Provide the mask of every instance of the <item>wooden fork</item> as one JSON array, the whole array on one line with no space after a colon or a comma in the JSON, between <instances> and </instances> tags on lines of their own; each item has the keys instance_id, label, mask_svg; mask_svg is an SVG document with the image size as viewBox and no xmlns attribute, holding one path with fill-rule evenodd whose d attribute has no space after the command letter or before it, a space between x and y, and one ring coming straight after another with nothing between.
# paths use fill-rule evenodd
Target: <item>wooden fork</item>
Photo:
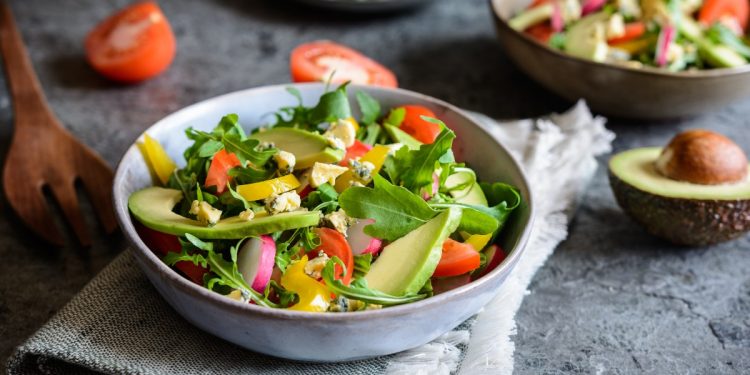
<instances>
[{"instance_id":1,"label":"wooden fork","mask_svg":"<svg viewBox=\"0 0 750 375\"><path fill-rule=\"evenodd\" d=\"M19 217L38 235L53 244L64 245L64 238L60 229L56 226L52 210L48 207L45 190L51 192L61 211L81 244L87 246L92 243L79 204L76 191L76 183L80 181L88 195L102 225L107 233L113 232L117 226L112 206L111 189L113 178L113 172L103 159L65 131L47 103L29 58L7 2L1 1L0 6L0 46L14 111L15 131L6 159L3 174L3 185L6 198Z\"/></svg>"}]
</instances>

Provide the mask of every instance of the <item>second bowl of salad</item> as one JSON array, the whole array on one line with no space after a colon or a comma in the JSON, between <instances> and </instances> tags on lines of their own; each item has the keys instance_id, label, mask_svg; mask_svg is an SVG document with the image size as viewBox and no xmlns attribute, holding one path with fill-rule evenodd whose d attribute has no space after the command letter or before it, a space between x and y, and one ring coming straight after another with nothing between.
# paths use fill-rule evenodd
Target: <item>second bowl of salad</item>
<instances>
[{"instance_id":1,"label":"second bowl of salad","mask_svg":"<svg viewBox=\"0 0 750 375\"><path fill-rule=\"evenodd\" d=\"M663 119L690 116L717 109L750 95L750 46L746 41L747 24L750 13L750 2L745 0L588 0L491 0L499 37L509 55L522 70L551 90L571 100L585 98L594 110L605 114L633 118Z\"/></svg>"},{"instance_id":2,"label":"second bowl of salad","mask_svg":"<svg viewBox=\"0 0 750 375\"><path fill-rule=\"evenodd\" d=\"M532 218L529 189L517 164L497 142L461 111L438 100L403 90L343 85L304 84L251 89L212 99L174 113L147 130L122 160L115 179L116 212L144 271L167 301L190 322L204 330L255 351L286 358L319 361L348 360L398 352L428 342L476 313L495 293L519 257L527 239Z\"/></svg>"}]
</instances>

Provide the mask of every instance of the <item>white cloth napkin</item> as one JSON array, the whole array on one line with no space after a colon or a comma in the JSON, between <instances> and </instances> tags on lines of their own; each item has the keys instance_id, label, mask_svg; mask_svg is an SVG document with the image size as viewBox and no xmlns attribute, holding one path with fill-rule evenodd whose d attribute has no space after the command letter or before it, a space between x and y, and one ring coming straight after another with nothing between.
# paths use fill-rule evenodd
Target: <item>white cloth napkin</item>
<instances>
[{"instance_id":1,"label":"white cloth napkin","mask_svg":"<svg viewBox=\"0 0 750 375\"><path fill-rule=\"evenodd\" d=\"M456 372L461 375L510 374L513 370L515 345L511 337L516 333L515 315L520 307L532 277L567 235L567 227L580 198L597 167L596 156L610 152L614 134L605 128L606 119L593 116L584 102L580 101L567 113L551 115L547 118L499 122L479 113L473 113L474 117L502 143L522 165L528 178L535 201L536 219L526 251L496 297L479 313L469 329L450 331L429 344L399 354L389 362L386 372L390 374L447 374Z\"/></svg>"}]
</instances>

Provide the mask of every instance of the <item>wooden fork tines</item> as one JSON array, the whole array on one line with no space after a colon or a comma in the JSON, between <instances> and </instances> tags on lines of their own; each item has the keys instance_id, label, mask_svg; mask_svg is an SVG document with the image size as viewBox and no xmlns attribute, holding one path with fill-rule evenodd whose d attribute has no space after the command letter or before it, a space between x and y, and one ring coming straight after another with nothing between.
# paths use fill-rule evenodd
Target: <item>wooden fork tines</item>
<instances>
[{"instance_id":1,"label":"wooden fork tines","mask_svg":"<svg viewBox=\"0 0 750 375\"><path fill-rule=\"evenodd\" d=\"M87 193L102 225L107 233L113 232L117 225L112 206L111 191L113 172L104 160L65 131L47 103L24 46L8 4L3 1L0 5L0 45L14 110L15 131L6 159L3 174L3 187L7 200L17 214L36 234L54 244L63 245L64 237L55 223L53 211L48 206L44 191L49 191L81 244L85 246L90 245L91 241L78 200L76 185L79 181Z\"/></svg>"}]
</instances>

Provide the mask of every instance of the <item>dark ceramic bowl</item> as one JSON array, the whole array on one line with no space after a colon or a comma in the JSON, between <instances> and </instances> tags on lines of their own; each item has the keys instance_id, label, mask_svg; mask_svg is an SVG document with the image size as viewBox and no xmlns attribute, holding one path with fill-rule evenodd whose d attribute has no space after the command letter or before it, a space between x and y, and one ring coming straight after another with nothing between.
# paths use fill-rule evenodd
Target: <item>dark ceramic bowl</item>
<instances>
[{"instance_id":1,"label":"dark ceramic bowl","mask_svg":"<svg viewBox=\"0 0 750 375\"><path fill-rule=\"evenodd\" d=\"M496 293L517 262L527 241L533 219L532 200L527 182L519 166L504 148L463 111L442 101L406 90L349 85L350 96L359 90L369 93L386 108L409 103L427 106L458 134L453 148L457 158L470 163L482 180L507 182L519 188L524 203L519 207L502 233L500 244L509 254L502 264L482 278L454 290L414 303L377 310L347 313L314 313L265 308L232 300L190 282L168 267L148 249L136 232L127 205L128 197L136 191L152 184L147 166L135 144L126 152L117 169L114 184L114 196L116 215L140 267L166 301L188 321L205 331L246 348L266 354L298 360L319 361L342 361L394 353L424 344L452 329L481 309ZM184 163L181 152L190 144L183 131L190 126L209 131L226 113L237 113L243 126L249 129L265 124L273 118L268 115L282 107L296 105L296 99L285 90L294 85L300 92L305 104L313 105L325 90L325 85L315 83L261 87L232 93L198 103L171 114L150 127L146 132L159 141L174 160Z\"/></svg>"},{"instance_id":2,"label":"dark ceramic bowl","mask_svg":"<svg viewBox=\"0 0 750 375\"><path fill-rule=\"evenodd\" d=\"M716 110L750 95L750 65L734 68L679 72L671 72L651 67L633 68L581 59L550 48L527 35L510 28L506 22L518 9L518 0L490 0L498 37L508 55L521 70L548 89L565 98L572 101L584 98L594 111L613 116L642 119L669 119L696 115L706 112Z\"/></svg>"}]
</instances>

